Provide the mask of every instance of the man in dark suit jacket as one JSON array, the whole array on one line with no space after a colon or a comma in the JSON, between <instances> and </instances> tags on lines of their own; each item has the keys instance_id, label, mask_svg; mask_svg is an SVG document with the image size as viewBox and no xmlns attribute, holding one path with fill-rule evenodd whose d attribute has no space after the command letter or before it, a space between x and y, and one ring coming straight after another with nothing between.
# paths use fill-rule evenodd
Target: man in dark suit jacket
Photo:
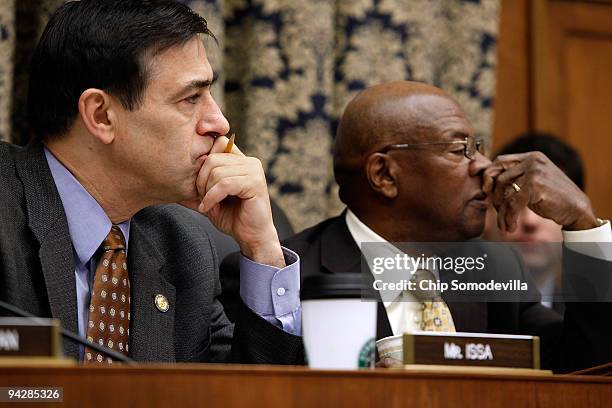
<instances>
[{"instance_id":1,"label":"man in dark suit jacket","mask_svg":"<svg viewBox=\"0 0 612 408\"><path fill-rule=\"evenodd\" d=\"M129 348L120 349L134 359L142 361L230 361L272 363L295 363L303 360L300 332L299 273L296 254L281 247L272 220L265 178L260 161L244 156L236 146L227 154L229 125L209 92L214 77L199 35L211 35L205 20L181 3L163 0L149 2L86 0L64 4L51 18L32 59L29 93L29 112L36 139L24 149L0 142L0 298L39 316L59 318L66 329L82 334L95 326L87 314L94 309L94 279L98 283L103 247L113 227L125 236L123 251L127 253L128 291ZM228 321L217 298L220 293L217 256L203 224L204 213L218 229L235 237L243 254L244 302L235 326ZM271 276L281 276L286 294L280 307ZM83 348L66 341L63 349L69 357L83 358ZM105 334L113 330L100 324L99 343L117 347Z\"/></svg>"},{"instance_id":2,"label":"man in dark suit jacket","mask_svg":"<svg viewBox=\"0 0 612 408\"><path fill-rule=\"evenodd\" d=\"M457 103L439 89L423 84L408 82L394 82L373 87L361 92L347 107L338 127L333 168L340 188L340 198L349 208L338 217L331 218L286 240L283 244L300 254L302 274L361 272L362 258L360 248L361 242L439 242L462 241L477 237L483 230L486 210L491 201L499 209L501 229L514 229L518 212L526 205L543 216L554 219L567 230L600 230L610 234L609 224L597 220L585 195L557 168L541 154L502 156L492 163L480 153L474 140L474 132ZM612 329L602 323L610 310L609 303L570 303L564 323L561 316L539 304L539 297L533 286L520 302L448 302L457 331L527 334L542 336L542 365L564 372L612 360ZM521 260L507 251L484 243L479 244L488 251L487 269L506 279L530 280ZM599 270L607 283L612 275L609 263L568 249L568 259L590 273ZM395 334L382 301L378 316L378 338Z\"/></svg>"}]
</instances>

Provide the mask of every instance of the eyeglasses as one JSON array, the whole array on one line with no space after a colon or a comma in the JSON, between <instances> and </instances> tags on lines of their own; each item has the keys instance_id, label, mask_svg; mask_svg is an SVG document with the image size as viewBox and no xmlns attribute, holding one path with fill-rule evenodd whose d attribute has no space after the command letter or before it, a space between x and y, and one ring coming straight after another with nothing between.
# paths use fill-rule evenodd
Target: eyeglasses
<instances>
[{"instance_id":1,"label":"eyeglasses","mask_svg":"<svg viewBox=\"0 0 612 408\"><path fill-rule=\"evenodd\" d=\"M393 144L385 146L383 149L379 150L380 153L386 153L391 150L416 148L422 146L443 145L457 145L459 144L464 145L464 156L470 160L474 160L476 152L481 152L482 144L483 146L482 140L476 139L472 137L467 137L463 140L461 140L442 142L429 142L410 144Z\"/></svg>"}]
</instances>

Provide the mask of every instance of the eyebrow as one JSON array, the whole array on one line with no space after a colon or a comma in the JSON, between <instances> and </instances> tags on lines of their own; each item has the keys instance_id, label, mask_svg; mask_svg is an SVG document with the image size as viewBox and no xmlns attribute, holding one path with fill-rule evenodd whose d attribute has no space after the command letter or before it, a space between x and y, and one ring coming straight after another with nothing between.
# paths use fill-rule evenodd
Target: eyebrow
<instances>
[{"instance_id":1,"label":"eyebrow","mask_svg":"<svg viewBox=\"0 0 612 408\"><path fill-rule=\"evenodd\" d=\"M179 91L172 95L171 100L175 100L188 93L194 90L199 89L208 88L212 86L216 82L218 78L218 74L213 72L213 78L207 80L197 79L190 81L182 87Z\"/></svg>"}]
</instances>

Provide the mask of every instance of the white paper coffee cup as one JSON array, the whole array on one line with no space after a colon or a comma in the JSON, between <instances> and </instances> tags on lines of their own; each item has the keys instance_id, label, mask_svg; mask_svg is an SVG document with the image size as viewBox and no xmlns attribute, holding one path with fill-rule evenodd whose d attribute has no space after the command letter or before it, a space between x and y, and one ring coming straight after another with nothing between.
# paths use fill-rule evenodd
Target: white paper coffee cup
<instances>
[{"instance_id":1,"label":"white paper coffee cup","mask_svg":"<svg viewBox=\"0 0 612 408\"><path fill-rule=\"evenodd\" d=\"M362 299L363 282L360 274L336 274L306 277L302 285L302 333L309 367L319 369L347 369L370 368L374 366L377 306L375 301Z\"/></svg>"}]
</instances>

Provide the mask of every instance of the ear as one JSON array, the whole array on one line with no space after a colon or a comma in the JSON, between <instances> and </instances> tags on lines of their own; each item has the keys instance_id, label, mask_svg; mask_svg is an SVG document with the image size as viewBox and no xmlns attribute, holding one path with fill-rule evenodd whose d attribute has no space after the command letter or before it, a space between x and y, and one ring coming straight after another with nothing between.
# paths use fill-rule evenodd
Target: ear
<instances>
[{"instance_id":1,"label":"ear","mask_svg":"<svg viewBox=\"0 0 612 408\"><path fill-rule=\"evenodd\" d=\"M79 98L78 105L79 113L82 120L89 133L94 136L97 140L104 144L109 144L113 142L115 135L115 118L112 106L113 99L109 94L99 89L89 88L84 91Z\"/></svg>"},{"instance_id":2,"label":"ear","mask_svg":"<svg viewBox=\"0 0 612 408\"><path fill-rule=\"evenodd\" d=\"M396 198L398 194L397 171L395 162L389 155L382 153L374 153L368 157L365 168L366 176L372 189L390 199Z\"/></svg>"}]
</instances>

